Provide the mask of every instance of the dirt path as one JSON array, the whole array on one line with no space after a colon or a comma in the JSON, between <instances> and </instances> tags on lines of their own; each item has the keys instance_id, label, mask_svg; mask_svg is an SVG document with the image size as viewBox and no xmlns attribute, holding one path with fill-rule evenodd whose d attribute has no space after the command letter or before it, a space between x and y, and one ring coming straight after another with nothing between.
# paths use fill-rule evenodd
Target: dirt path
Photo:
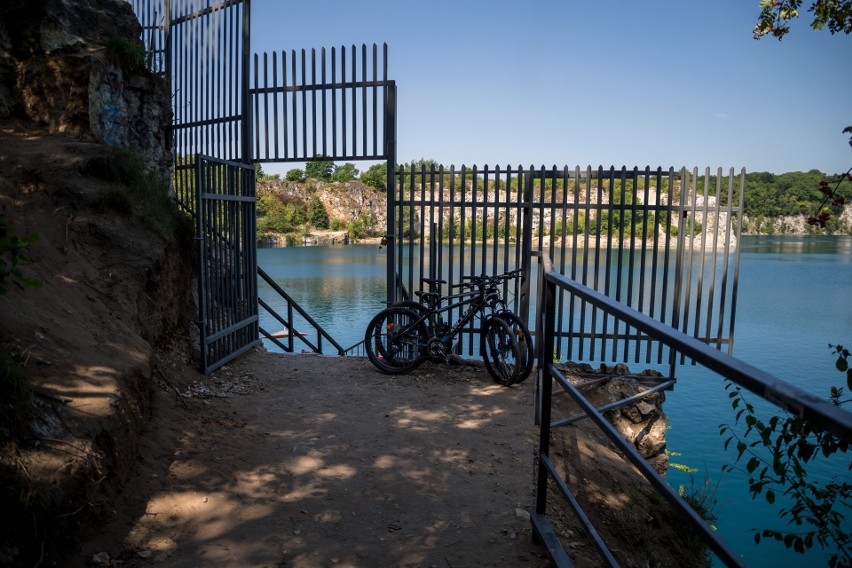
<instances>
[{"instance_id":1,"label":"dirt path","mask_svg":"<svg viewBox=\"0 0 852 568\"><path fill-rule=\"evenodd\" d=\"M154 418L139 453L139 466L103 532L82 547L73 564L83 567L97 554L103 565L355 567L403 566L455 568L498 565L539 567L548 565L543 548L532 543L526 512L533 502L532 481L534 434L532 422L532 380L514 389L495 385L480 366L425 366L409 375L394 378L378 373L365 359L254 353L216 372L202 383L170 378L170 387L184 396L158 392Z\"/></svg>"}]
</instances>

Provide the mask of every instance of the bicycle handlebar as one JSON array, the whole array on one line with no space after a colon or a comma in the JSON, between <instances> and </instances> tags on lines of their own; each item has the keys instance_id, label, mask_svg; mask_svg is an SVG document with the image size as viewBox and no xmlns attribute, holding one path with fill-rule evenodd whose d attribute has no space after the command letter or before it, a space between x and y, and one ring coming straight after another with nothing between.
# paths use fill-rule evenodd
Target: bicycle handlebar
<instances>
[{"instance_id":1,"label":"bicycle handlebar","mask_svg":"<svg viewBox=\"0 0 852 568\"><path fill-rule=\"evenodd\" d=\"M461 276L461 280L469 280L469 282L463 282L449 286L452 288L482 288L496 285L503 281L521 276L523 273L523 269L516 269L505 273L491 276L483 274L478 276L470 275L465 275Z\"/></svg>"}]
</instances>

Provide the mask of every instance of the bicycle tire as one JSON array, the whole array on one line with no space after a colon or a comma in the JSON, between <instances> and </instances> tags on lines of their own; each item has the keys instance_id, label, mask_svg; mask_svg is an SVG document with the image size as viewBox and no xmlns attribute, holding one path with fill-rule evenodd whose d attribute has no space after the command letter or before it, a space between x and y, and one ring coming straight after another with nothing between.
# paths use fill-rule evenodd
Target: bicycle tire
<instances>
[{"instance_id":1,"label":"bicycle tire","mask_svg":"<svg viewBox=\"0 0 852 568\"><path fill-rule=\"evenodd\" d=\"M518 374L513 384L521 383L529 377L531 373L535 357L535 351L530 332L520 318L514 313L510 311L501 311L493 316L501 319L509 325L510 325L519 343L519 359L524 358L519 362L518 369Z\"/></svg>"},{"instance_id":2,"label":"bicycle tire","mask_svg":"<svg viewBox=\"0 0 852 568\"><path fill-rule=\"evenodd\" d=\"M378 313L369 323L365 332L365 347L369 360L382 372L388 374L404 374L414 369L425 360L420 348L427 336L426 326L419 319L417 312L404 307L392 306ZM403 332L395 332L396 328Z\"/></svg>"},{"instance_id":3,"label":"bicycle tire","mask_svg":"<svg viewBox=\"0 0 852 568\"><path fill-rule=\"evenodd\" d=\"M481 353L487 370L494 380L500 385L507 386L514 384L520 375L521 356L517 337L511 325L499 317L491 317L486 321L482 336Z\"/></svg>"}]
</instances>

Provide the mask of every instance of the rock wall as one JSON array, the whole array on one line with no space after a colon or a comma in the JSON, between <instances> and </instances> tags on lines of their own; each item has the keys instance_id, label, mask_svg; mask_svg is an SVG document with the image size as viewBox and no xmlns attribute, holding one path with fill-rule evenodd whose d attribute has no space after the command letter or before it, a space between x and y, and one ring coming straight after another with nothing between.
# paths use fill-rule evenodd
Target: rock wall
<instances>
[{"instance_id":1,"label":"rock wall","mask_svg":"<svg viewBox=\"0 0 852 568\"><path fill-rule=\"evenodd\" d=\"M124 0L4 0L0 7L0 119L14 119L20 122L33 122L53 133L68 134L87 140L138 149L147 157L150 170L165 172L172 164L168 136L171 120L170 100L166 82L128 59L144 53L139 39L141 28L129 3Z\"/></svg>"}]
</instances>

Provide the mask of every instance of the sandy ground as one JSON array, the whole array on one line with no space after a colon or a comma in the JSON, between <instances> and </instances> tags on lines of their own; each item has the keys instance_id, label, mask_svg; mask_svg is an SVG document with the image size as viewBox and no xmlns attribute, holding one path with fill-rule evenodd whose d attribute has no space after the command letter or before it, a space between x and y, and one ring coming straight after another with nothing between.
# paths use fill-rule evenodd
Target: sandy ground
<instances>
[{"instance_id":1,"label":"sandy ground","mask_svg":"<svg viewBox=\"0 0 852 568\"><path fill-rule=\"evenodd\" d=\"M156 396L154 417L140 447L138 466L104 527L71 558L71 565L172 566L413 567L548 566L544 549L532 541L527 513L533 503L533 471L535 432L533 425L533 380L512 389L495 385L481 366L424 366L407 376L393 377L378 373L366 359L297 355L279 355L257 352L226 366L207 378L174 375L163 361L157 371L162 387Z\"/></svg>"}]
</instances>

